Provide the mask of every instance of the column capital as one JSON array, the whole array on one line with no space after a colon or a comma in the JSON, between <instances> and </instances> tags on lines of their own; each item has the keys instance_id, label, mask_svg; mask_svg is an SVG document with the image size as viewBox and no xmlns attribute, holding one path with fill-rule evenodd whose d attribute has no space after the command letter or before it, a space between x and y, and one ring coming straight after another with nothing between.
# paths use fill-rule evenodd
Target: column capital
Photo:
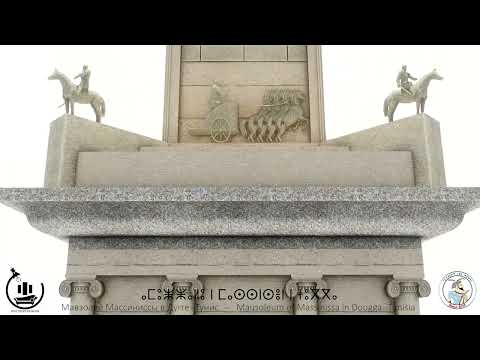
<instances>
[{"instance_id":1,"label":"column capital","mask_svg":"<svg viewBox=\"0 0 480 360\"><path fill-rule=\"evenodd\" d=\"M431 288L429 284L426 280L420 279L395 279L388 282L386 286L386 291L388 296L394 299L398 297L402 294L412 293L420 297L428 297L431 292Z\"/></svg>"},{"instance_id":2,"label":"column capital","mask_svg":"<svg viewBox=\"0 0 480 360\"><path fill-rule=\"evenodd\" d=\"M326 281L322 279L322 275L314 279L306 278L293 278L288 281L285 286L284 290L287 296L291 298L295 298L301 291L301 288L308 287L314 287L318 289L325 289L327 286Z\"/></svg>"},{"instance_id":3,"label":"column capital","mask_svg":"<svg viewBox=\"0 0 480 360\"><path fill-rule=\"evenodd\" d=\"M85 280L81 279L68 279L61 282L59 288L59 292L62 297L70 297L76 293L88 293L91 298L96 299L102 296L104 292L104 286L102 282L96 279L89 279Z\"/></svg>"}]
</instances>

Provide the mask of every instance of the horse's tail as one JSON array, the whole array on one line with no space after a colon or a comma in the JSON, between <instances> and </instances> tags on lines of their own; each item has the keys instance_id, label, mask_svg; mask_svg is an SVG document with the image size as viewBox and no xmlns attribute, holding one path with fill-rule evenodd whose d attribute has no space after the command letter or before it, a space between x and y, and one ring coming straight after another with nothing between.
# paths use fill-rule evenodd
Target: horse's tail
<instances>
[{"instance_id":1,"label":"horse's tail","mask_svg":"<svg viewBox=\"0 0 480 360\"><path fill-rule=\"evenodd\" d=\"M383 108L384 116L388 116L389 105L390 97L389 95L386 99L385 99Z\"/></svg>"}]
</instances>

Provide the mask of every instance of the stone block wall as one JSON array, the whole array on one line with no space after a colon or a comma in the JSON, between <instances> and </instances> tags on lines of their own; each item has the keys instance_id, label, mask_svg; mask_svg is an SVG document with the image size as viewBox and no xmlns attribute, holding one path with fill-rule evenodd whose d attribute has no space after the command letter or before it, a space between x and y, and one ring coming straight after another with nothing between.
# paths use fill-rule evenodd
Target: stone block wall
<instances>
[{"instance_id":1,"label":"stone block wall","mask_svg":"<svg viewBox=\"0 0 480 360\"><path fill-rule=\"evenodd\" d=\"M420 238L410 237L296 237L292 238L200 237L173 238L169 237L134 238L70 238L67 272L67 282L81 284L95 284L94 278L103 283L102 292L92 291L95 301L71 292L71 307L95 304L95 309L89 307L82 313L97 314L199 314L373 314L418 313L418 297L425 296L423 277L423 263ZM415 293L408 292L407 285L414 288ZM405 304L409 306L400 309L395 306Z\"/></svg>"},{"instance_id":2,"label":"stone block wall","mask_svg":"<svg viewBox=\"0 0 480 360\"><path fill-rule=\"evenodd\" d=\"M181 56L179 127L179 142L196 143L210 143L209 137L201 136L191 136L188 131L193 128L209 128L206 119L211 85L214 80L225 82L229 89L229 96L231 100L239 104L239 120L247 118L256 113L262 103L263 96L267 89L276 88L286 88L302 90L308 98L305 104L305 115L309 115L307 45L182 45ZM286 134L284 142L298 142L305 143L310 142L308 127L300 131ZM232 142L244 142L243 137L239 135L233 138Z\"/></svg>"}]
</instances>

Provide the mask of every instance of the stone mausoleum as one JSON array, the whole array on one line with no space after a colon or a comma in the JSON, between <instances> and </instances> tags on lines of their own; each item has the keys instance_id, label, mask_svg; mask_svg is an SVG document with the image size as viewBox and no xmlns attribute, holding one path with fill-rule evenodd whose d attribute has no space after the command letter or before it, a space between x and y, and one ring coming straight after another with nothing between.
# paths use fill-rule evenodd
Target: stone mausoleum
<instances>
[{"instance_id":1,"label":"stone mausoleum","mask_svg":"<svg viewBox=\"0 0 480 360\"><path fill-rule=\"evenodd\" d=\"M72 314L121 314L128 313L163 314L419 314L419 298L430 295L430 287L424 276L421 242L452 230L461 223L465 213L479 206L480 189L446 187L439 122L422 113L336 139L326 138L323 99L321 46L312 45L174 45L167 48L165 107L163 140L152 139L67 114L51 123L44 189L0 189L0 202L26 214L30 224L40 231L69 242L66 278L60 286L60 293L69 299Z\"/></svg>"}]
</instances>

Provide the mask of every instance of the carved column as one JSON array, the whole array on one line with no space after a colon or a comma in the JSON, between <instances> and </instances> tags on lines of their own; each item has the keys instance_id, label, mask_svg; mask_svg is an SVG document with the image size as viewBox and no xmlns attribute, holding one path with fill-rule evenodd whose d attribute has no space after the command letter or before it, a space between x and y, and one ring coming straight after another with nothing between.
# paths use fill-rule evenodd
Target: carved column
<instances>
[{"instance_id":1,"label":"carved column","mask_svg":"<svg viewBox=\"0 0 480 360\"><path fill-rule=\"evenodd\" d=\"M203 288L202 283L197 279L178 279L167 278L162 285L163 293L166 294L170 294L170 315L195 315L195 299L200 293Z\"/></svg>"},{"instance_id":2,"label":"carved column","mask_svg":"<svg viewBox=\"0 0 480 360\"><path fill-rule=\"evenodd\" d=\"M104 292L104 287L102 282L98 280L65 280L60 284L59 291L60 295L64 297L70 297L70 315L93 315L95 312L95 300L102 296Z\"/></svg>"},{"instance_id":3,"label":"carved column","mask_svg":"<svg viewBox=\"0 0 480 360\"><path fill-rule=\"evenodd\" d=\"M387 295L395 300L395 313L398 315L420 315L419 306L419 297L426 297L430 295L431 289L429 283L424 280L392 280L387 283L386 289Z\"/></svg>"},{"instance_id":4,"label":"carved column","mask_svg":"<svg viewBox=\"0 0 480 360\"><path fill-rule=\"evenodd\" d=\"M326 289L326 281L319 279L314 280L308 279L290 279L285 286L285 291L288 296L293 299L293 307L294 305L293 313L296 315L318 315L321 296L321 289Z\"/></svg>"}]
</instances>

